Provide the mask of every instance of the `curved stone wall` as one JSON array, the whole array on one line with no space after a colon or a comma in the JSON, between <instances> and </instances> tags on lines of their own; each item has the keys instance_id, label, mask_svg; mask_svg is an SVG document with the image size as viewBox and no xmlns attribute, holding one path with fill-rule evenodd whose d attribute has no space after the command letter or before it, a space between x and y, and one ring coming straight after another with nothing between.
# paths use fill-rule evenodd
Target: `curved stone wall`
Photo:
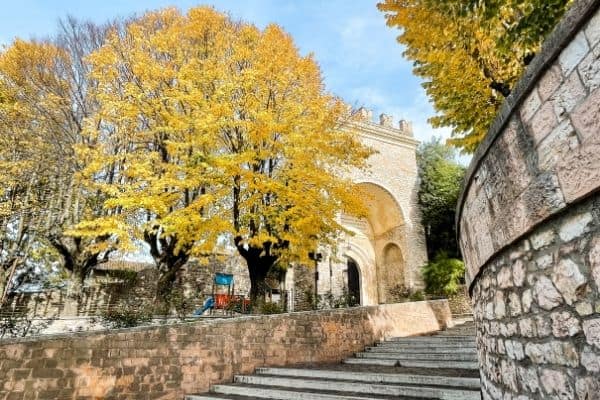
<instances>
[{"instance_id":1,"label":"curved stone wall","mask_svg":"<svg viewBox=\"0 0 600 400\"><path fill-rule=\"evenodd\" d=\"M503 107L470 166L457 212L459 241L467 267L467 279L473 299L484 399L600 399L600 48L600 0L578 0L549 38Z\"/></svg>"}]
</instances>

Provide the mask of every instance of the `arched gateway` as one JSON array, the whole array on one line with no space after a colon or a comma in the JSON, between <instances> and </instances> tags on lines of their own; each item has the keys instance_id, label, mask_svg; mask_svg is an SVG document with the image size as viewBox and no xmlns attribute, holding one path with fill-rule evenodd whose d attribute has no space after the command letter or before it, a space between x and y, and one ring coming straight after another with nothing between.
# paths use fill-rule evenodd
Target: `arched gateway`
<instances>
[{"instance_id":1,"label":"arched gateway","mask_svg":"<svg viewBox=\"0 0 600 400\"><path fill-rule=\"evenodd\" d=\"M357 193L366 193L365 200L368 211L368 217L362 220L346 215L341 216L341 223L355 234L344 237L339 248L324 257L318 266L318 293L323 295L330 293L335 297L347 294L358 299L362 305L368 305L393 302L402 289L415 289L423 287L419 269L426 261L425 241L417 203L417 183L416 148L418 142L413 139L410 123L401 120L398 128L393 127L390 116L382 115L378 124L371 121L371 112L360 108L356 119L347 123L347 129L358 130L364 143L376 151L369 160L368 171L354 171L351 177L357 186Z\"/></svg>"}]
</instances>

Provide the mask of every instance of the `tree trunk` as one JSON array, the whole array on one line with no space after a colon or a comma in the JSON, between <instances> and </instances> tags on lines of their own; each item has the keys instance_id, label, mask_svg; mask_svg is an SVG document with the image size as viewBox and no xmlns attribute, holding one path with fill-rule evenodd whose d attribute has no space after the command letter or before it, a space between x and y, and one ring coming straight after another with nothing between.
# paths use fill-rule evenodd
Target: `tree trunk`
<instances>
[{"instance_id":1,"label":"tree trunk","mask_svg":"<svg viewBox=\"0 0 600 400\"><path fill-rule=\"evenodd\" d=\"M248 267L251 286L250 291L250 299L253 304L260 302L264 302L265 300L267 290L266 277L272 265L272 263L264 257L254 259L251 261L246 259Z\"/></svg>"},{"instance_id":2,"label":"tree trunk","mask_svg":"<svg viewBox=\"0 0 600 400\"><path fill-rule=\"evenodd\" d=\"M157 282L156 293L156 300L162 302L166 301L173 290L173 288L177 275L177 273L180 268L175 268L167 266L159 266L160 275Z\"/></svg>"},{"instance_id":3,"label":"tree trunk","mask_svg":"<svg viewBox=\"0 0 600 400\"><path fill-rule=\"evenodd\" d=\"M4 302L5 294L5 290L7 286L8 273L9 272L5 270L0 265L0 308L3 306Z\"/></svg>"}]
</instances>

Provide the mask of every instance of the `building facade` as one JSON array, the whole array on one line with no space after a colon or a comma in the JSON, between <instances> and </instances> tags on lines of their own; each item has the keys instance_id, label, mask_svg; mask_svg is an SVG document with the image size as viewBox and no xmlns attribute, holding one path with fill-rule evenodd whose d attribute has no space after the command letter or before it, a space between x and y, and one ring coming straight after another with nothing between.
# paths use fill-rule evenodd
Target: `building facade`
<instances>
[{"instance_id":1,"label":"building facade","mask_svg":"<svg viewBox=\"0 0 600 400\"><path fill-rule=\"evenodd\" d=\"M323 258L317 264L316 270L294 268L286 275L286 287L297 290L311 290L307 283L312 280L304 275L313 275L312 291L316 281L317 293L321 296L339 297L349 293L360 305L370 305L393 302L408 290L412 291L423 287L420 268L427 260L425 239L417 201L418 183L416 159L416 147L419 143L413 137L411 123L401 120L395 128L391 117L384 114L380 115L378 123L374 122L370 111L362 108L356 112L356 118L347 123L347 129L357 130L364 144L376 151L368 160L369 168L365 171L353 171L351 178L358 188L357 193L366 193L368 216L365 220L346 215L341 216L342 224L354 235L345 235L337 249L323 252Z\"/></svg>"}]
</instances>

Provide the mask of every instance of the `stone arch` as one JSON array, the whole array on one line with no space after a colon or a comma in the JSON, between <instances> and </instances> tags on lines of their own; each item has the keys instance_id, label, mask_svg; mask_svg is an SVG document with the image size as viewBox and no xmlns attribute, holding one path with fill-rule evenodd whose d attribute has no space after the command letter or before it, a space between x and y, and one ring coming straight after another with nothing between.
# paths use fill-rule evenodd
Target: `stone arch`
<instances>
[{"instance_id":1,"label":"stone arch","mask_svg":"<svg viewBox=\"0 0 600 400\"><path fill-rule=\"evenodd\" d=\"M381 184L369 181L357 182L356 187L361 195L364 197L368 213L367 218L374 237L380 237L396 227L404 225L406 220L403 209L398 201L391 191Z\"/></svg>"},{"instance_id":2,"label":"stone arch","mask_svg":"<svg viewBox=\"0 0 600 400\"><path fill-rule=\"evenodd\" d=\"M367 274L367 269L372 279L363 279L361 293L370 293L370 299L376 303L383 303L395 300L389 293L400 286L408 286L409 279L405 275L406 235L404 213L398 201L387 188L373 182L361 182L356 184L357 191L364 199L367 210L367 218L360 220L347 216L342 216L342 222L356 234L348 239L348 243L354 247L366 251L372 255L366 263L354 258L362 269L361 274L364 278Z\"/></svg>"},{"instance_id":3,"label":"stone arch","mask_svg":"<svg viewBox=\"0 0 600 400\"><path fill-rule=\"evenodd\" d=\"M354 261L358 270L360 294L360 305L368 305L377 304L377 280L376 271L374 267L374 256L372 248L364 248L364 246L358 246L350 241L344 252L345 263L349 259Z\"/></svg>"}]
</instances>

